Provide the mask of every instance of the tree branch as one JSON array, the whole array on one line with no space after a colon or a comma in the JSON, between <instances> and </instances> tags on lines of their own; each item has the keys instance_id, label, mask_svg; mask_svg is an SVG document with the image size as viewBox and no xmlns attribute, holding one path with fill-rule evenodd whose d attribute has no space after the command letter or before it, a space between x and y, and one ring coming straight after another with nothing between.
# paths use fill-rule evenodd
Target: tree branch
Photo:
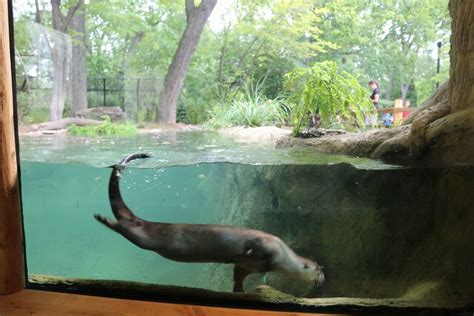
<instances>
[{"instance_id":1,"label":"tree branch","mask_svg":"<svg viewBox=\"0 0 474 316\"><path fill-rule=\"evenodd\" d=\"M201 9L205 11L208 10L212 10L215 6L217 2L217 0L202 0L199 6L199 9Z\"/></svg>"},{"instance_id":2,"label":"tree branch","mask_svg":"<svg viewBox=\"0 0 474 316\"><path fill-rule=\"evenodd\" d=\"M67 15L63 21L64 27L64 28L66 31L73 17L79 8L84 4L84 0L78 0L76 4L68 9Z\"/></svg>"},{"instance_id":3,"label":"tree branch","mask_svg":"<svg viewBox=\"0 0 474 316\"><path fill-rule=\"evenodd\" d=\"M41 24L42 20L42 12L39 6L38 0L35 0L35 6L36 10L35 15L35 22Z\"/></svg>"},{"instance_id":4,"label":"tree branch","mask_svg":"<svg viewBox=\"0 0 474 316\"><path fill-rule=\"evenodd\" d=\"M128 54L134 51L138 45L144 37L145 33L141 31L139 31L131 38L129 46L127 48L127 54Z\"/></svg>"},{"instance_id":5,"label":"tree branch","mask_svg":"<svg viewBox=\"0 0 474 316\"><path fill-rule=\"evenodd\" d=\"M62 27L64 24L64 17L60 9L60 0L51 0L50 3L51 3L52 13L52 19L53 29L60 31L63 31Z\"/></svg>"},{"instance_id":6,"label":"tree branch","mask_svg":"<svg viewBox=\"0 0 474 316\"><path fill-rule=\"evenodd\" d=\"M185 10L187 21L189 24L189 20L191 15L193 11L196 7L195 8L194 0L185 0Z\"/></svg>"}]
</instances>

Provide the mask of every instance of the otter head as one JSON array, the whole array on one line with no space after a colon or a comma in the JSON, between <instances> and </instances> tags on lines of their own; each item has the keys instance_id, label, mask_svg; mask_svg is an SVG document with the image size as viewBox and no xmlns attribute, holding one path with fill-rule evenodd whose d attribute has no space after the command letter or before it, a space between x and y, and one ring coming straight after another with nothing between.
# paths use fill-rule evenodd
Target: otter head
<instances>
[{"instance_id":1,"label":"otter head","mask_svg":"<svg viewBox=\"0 0 474 316\"><path fill-rule=\"evenodd\" d=\"M316 282L318 287L322 285L324 283L325 277L323 271L322 272L323 267L317 264L317 263L305 258L301 257L300 258L300 264L301 264L299 273L297 274L298 278L299 278L303 280L312 282Z\"/></svg>"}]
</instances>

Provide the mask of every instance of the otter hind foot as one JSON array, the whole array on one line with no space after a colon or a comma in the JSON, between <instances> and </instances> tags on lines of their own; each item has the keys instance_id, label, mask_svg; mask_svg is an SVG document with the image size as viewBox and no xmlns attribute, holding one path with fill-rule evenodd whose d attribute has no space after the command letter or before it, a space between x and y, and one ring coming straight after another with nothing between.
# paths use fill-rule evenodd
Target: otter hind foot
<instances>
[{"instance_id":1,"label":"otter hind foot","mask_svg":"<svg viewBox=\"0 0 474 316\"><path fill-rule=\"evenodd\" d=\"M115 230L116 222L113 222L109 219L103 216L98 214L94 214L95 219L103 224L108 227Z\"/></svg>"}]
</instances>

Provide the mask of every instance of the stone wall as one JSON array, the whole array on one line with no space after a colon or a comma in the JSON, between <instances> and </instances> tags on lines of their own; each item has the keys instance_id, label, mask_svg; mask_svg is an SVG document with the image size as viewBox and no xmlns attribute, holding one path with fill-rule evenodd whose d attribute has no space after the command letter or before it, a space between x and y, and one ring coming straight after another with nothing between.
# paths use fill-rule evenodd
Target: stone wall
<instances>
[{"instance_id":1,"label":"stone wall","mask_svg":"<svg viewBox=\"0 0 474 316\"><path fill-rule=\"evenodd\" d=\"M349 165L339 164L335 165L296 165L274 166L216 165L208 177L209 185L205 186L216 191L210 194L218 197L217 203L222 213L216 214L219 223L243 227L260 229L279 236L299 254L313 259L325 267L326 284L319 290L310 284L269 273L267 284L292 295L308 297L336 297L403 298L411 300L460 301L474 303L474 290L472 286L474 259L472 248L474 240L474 195L470 192L474 186L474 168L451 168L439 169L415 168L372 170L361 170ZM232 287L231 267L223 265L210 265L211 280L220 290L229 291ZM251 291L257 286L263 283L262 276L254 275L246 279L246 291Z\"/></svg>"}]
</instances>

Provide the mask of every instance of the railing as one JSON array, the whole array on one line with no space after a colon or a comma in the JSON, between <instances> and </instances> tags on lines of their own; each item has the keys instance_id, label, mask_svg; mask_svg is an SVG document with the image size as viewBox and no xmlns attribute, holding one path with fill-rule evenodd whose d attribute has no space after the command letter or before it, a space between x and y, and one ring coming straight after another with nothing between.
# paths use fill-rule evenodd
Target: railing
<instances>
[{"instance_id":1,"label":"railing","mask_svg":"<svg viewBox=\"0 0 474 316\"><path fill-rule=\"evenodd\" d=\"M138 107L145 107L150 108L156 106L159 92L159 87L161 80L157 78L145 78L93 77L87 79L87 93L88 107L105 107L118 106L123 109L125 106ZM17 77L17 91L20 93L30 91L44 91L42 92L52 91L52 82L42 82L35 78Z\"/></svg>"}]
</instances>

